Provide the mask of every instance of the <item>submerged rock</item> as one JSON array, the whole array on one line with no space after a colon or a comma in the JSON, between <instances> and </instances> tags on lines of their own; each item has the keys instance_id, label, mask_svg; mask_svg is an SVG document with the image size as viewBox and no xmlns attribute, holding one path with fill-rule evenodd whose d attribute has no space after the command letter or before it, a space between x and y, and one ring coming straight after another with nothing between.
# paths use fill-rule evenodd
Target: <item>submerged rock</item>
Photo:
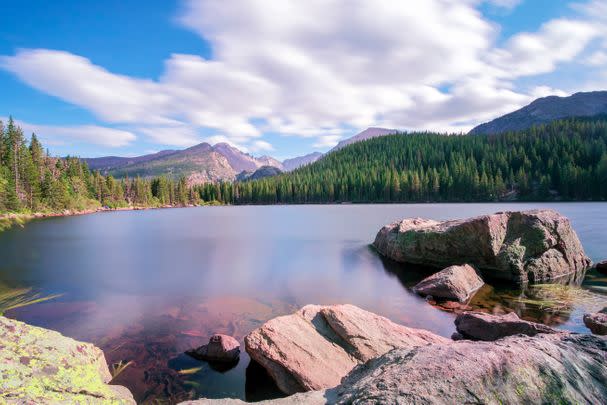
<instances>
[{"instance_id":1,"label":"submerged rock","mask_svg":"<svg viewBox=\"0 0 607 405\"><path fill-rule=\"evenodd\" d=\"M33 326L0 316L0 402L47 404L66 403L105 403L134 404L135 402L129 390L122 386L108 385L111 377L103 352L92 344L80 342L64 336L57 332Z\"/></svg>"},{"instance_id":2,"label":"submerged rock","mask_svg":"<svg viewBox=\"0 0 607 405\"><path fill-rule=\"evenodd\" d=\"M483 280L479 277L474 268L469 265L465 264L460 266L456 265L448 267L443 270L428 277L423 280L414 287L414 291L421 295L451 300L455 300L459 302L464 302L469 299L472 295L484 285Z\"/></svg>"},{"instance_id":3,"label":"submerged rock","mask_svg":"<svg viewBox=\"0 0 607 405\"><path fill-rule=\"evenodd\" d=\"M492 341L509 336L521 334L529 336L534 336L538 334L550 334L559 333L558 331L545 325L537 323L526 321L519 318L516 313L512 312L505 315L494 315L478 312L466 312L458 316L455 321L456 328L459 335L455 340L466 339L488 341Z\"/></svg>"},{"instance_id":4,"label":"submerged rock","mask_svg":"<svg viewBox=\"0 0 607 405\"><path fill-rule=\"evenodd\" d=\"M216 334L210 337L209 343L198 348L187 352L191 356L198 359L214 362L223 362L230 363L235 362L239 359L240 349L240 345L237 340L230 336L221 334Z\"/></svg>"},{"instance_id":5,"label":"submerged rock","mask_svg":"<svg viewBox=\"0 0 607 405\"><path fill-rule=\"evenodd\" d=\"M509 280L518 284L551 282L567 276L573 276L586 270L591 264L576 234L567 218L552 210L533 210L518 212L504 212L467 219L447 221L439 221L417 218L407 219L385 226L378 232L374 244L379 253L398 262L420 264L435 267L443 267L461 263L469 263L479 269L488 277Z\"/></svg>"},{"instance_id":6,"label":"submerged rock","mask_svg":"<svg viewBox=\"0 0 607 405\"><path fill-rule=\"evenodd\" d=\"M435 343L444 343L450 340L424 330L409 328L396 324L385 318L350 305L320 306L308 305L294 314L272 319L245 337L245 348L250 357L265 368L281 390L288 394L304 391L323 389L336 386L347 373L358 364L383 354L395 348L410 348Z\"/></svg>"},{"instance_id":7,"label":"submerged rock","mask_svg":"<svg viewBox=\"0 0 607 405\"><path fill-rule=\"evenodd\" d=\"M607 307L597 313L587 314L583 315L583 321L586 326L590 329L593 334L602 335L607 335Z\"/></svg>"}]
</instances>

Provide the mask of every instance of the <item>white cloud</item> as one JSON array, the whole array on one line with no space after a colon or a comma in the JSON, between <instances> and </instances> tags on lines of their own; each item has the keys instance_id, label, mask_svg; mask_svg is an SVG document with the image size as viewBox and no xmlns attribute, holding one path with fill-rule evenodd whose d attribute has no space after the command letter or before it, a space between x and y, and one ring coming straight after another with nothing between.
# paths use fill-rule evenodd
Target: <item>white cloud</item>
<instances>
[{"instance_id":1,"label":"white cloud","mask_svg":"<svg viewBox=\"0 0 607 405\"><path fill-rule=\"evenodd\" d=\"M600 50L593 53L589 56L586 58L585 63L590 66L607 66L607 52L603 51L604 50Z\"/></svg>"},{"instance_id":2,"label":"white cloud","mask_svg":"<svg viewBox=\"0 0 607 405\"><path fill-rule=\"evenodd\" d=\"M55 145L61 145L78 143L82 143L116 148L126 146L136 140L136 135L131 132L123 130L93 125L66 126L44 125L34 124L22 121L15 120L15 123L22 128L25 136L28 137L34 132L44 144ZM2 121L6 122L9 120L2 117Z\"/></svg>"},{"instance_id":3,"label":"white cloud","mask_svg":"<svg viewBox=\"0 0 607 405\"><path fill-rule=\"evenodd\" d=\"M329 148L335 146L340 141L342 137L338 135L327 135L322 137L318 137L318 140L313 145L314 148Z\"/></svg>"},{"instance_id":4,"label":"white cloud","mask_svg":"<svg viewBox=\"0 0 607 405\"><path fill-rule=\"evenodd\" d=\"M376 124L402 129L430 129L464 131L476 124L522 106L538 95L557 90L540 81L525 91L516 86L516 79L554 72L560 64L571 63L597 39L607 39L607 32L593 13L604 9L605 1L594 1L577 6L579 16L545 21L536 32L518 33L505 41L503 46L496 45L499 28L476 9L482 1L425 0L412 7L408 2L387 0L348 2L337 0L282 1L244 0L237 2L210 0L184 1L177 21L205 38L212 45L213 61L194 55L174 54L166 60L163 75L153 80L114 74L83 57L60 51L40 49L18 51L16 55L1 58L0 65L33 87L91 111L103 121L128 125L158 144L187 146L200 141L200 128L216 134L205 139L221 139L246 150L272 150L263 137L264 132L315 138L315 147L330 147L345 135L345 128L361 128ZM492 5L508 9L518 6L519 0L488 0Z\"/></svg>"},{"instance_id":5,"label":"white cloud","mask_svg":"<svg viewBox=\"0 0 607 405\"><path fill-rule=\"evenodd\" d=\"M269 151L273 151L274 147L268 142L261 140L257 140L252 142L252 144L249 149L252 152Z\"/></svg>"},{"instance_id":6,"label":"white cloud","mask_svg":"<svg viewBox=\"0 0 607 405\"><path fill-rule=\"evenodd\" d=\"M562 90L553 88L548 86L536 86L531 90L531 94L534 99L554 95L562 97L569 96L570 94Z\"/></svg>"}]
</instances>

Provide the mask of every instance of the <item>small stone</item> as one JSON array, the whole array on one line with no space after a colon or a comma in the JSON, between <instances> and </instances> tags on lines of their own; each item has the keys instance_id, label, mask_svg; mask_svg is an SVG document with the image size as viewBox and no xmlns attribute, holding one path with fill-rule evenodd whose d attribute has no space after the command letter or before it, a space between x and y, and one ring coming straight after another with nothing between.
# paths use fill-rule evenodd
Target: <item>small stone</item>
<instances>
[{"instance_id":1,"label":"small stone","mask_svg":"<svg viewBox=\"0 0 607 405\"><path fill-rule=\"evenodd\" d=\"M202 360L216 362L234 362L238 360L240 352L240 345L237 340L230 336L221 334L216 334L210 337L209 343L186 353L193 357Z\"/></svg>"},{"instance_id":2,"label":"small stone","mask_svg":"<svg viewBox=\"0 0 607 405\"><path fill-rule=\"evenodd\" d=\"M458 316L455 321L457 332L466 338L471 340L492 341L509 336L522 334L529 336L534 336L538 334L552 334L559 333L558 331L542 324L526 321L519 318L516 313L512 312L505 315L495 315L479 312L466 312Z\"/></svg>"},{"instance_id":3,"label":"small stone","mask_svg":"<svg viewBox=\"0 0 607 405\"><path fill-rule=\"evenodd\" d=\"M451 266L424 279L414 287L414 291L421 295L428 296L461 302L465 302L477 291L484 285L483 281L477 274L474 268L469 265L465 264L460 266Z\"/></svg>"}]
</instances>

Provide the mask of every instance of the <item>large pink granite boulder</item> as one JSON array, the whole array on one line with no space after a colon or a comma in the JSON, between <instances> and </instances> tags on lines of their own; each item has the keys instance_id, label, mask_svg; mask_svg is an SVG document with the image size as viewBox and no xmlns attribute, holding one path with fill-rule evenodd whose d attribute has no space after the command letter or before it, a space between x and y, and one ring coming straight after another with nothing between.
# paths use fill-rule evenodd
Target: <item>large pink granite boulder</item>
<instances>
[{"instance_id":1,"label":"large pink granite boulder","mask_svg":"<svg viewBox=\"0 0 607 405\"><path fill-rule=\"evenodd\" d=\"M321 306L309 305L293 314L272 319L245 337L245 348L250 357L265 368L281 390L288 394L305 391L322 389L336 386L347 373L358 364L381 355L395 348L412 348L434 343L445 343L451 340L424 330L410 328L396 324L386 318L363 310L352 305Z\"/></svg>"}]
</instances>

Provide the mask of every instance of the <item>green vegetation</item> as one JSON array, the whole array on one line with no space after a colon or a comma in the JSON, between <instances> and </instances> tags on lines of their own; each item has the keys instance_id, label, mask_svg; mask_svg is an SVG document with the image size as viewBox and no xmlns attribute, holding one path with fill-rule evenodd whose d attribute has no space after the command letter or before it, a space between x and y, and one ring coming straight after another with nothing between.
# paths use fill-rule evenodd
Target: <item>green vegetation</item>
<instances>
[{"instance_id":1,"label":"green vegetation","mask_svg":"<svg viewBox=\"0 0 607 405\"><path fill-rule=\"evenodd\" d=\"M0 316L4 315L5 312L9 310L34 304L53 299L62 296L59 294L43 296L39 293L33 292L31 288L10 288L4 285L0 284Z\"/></svg>"},{"instance_id":2,"label":"green vegetation","mask_svg":"<svg viewBox=\"0 0 607 405\"><path fill-rule=\"evenodd\" d=\"M64 210L78 211L102 207L154 207L209 203L220 204L330 203L337 202L444 202L518 200L607 200L607 118L569 119L531 128L525 131L486 136L448 136L431 133L404 133L381 137L350 145L296 171L254 181L210 183L191 187L183 176L176 180L167 175L150 179L138 177L118 179L90 171L85 163L76 158L54 158L45 153L34 133L27 144L20 128L10 119L6 128L0 122L0 212L60 212Z\"/></svg>"},{"instance_id":3,"label":"green vegetation","mask_svg":"<svg viewBox=\"0 0 607 405\"><path fill-rule=\"evenodd\" d=\"M118 180L111 176L103 176L98 172L91 172L83 161L73 157L61 158L50 157L33 133L28 143L22 130L10 118L6 126L0 120L0 212L20 213L78 211L94 209L104 206L109 208L134 207L156 207L160 206L197 204L201 203L199 190L190 187L184 177L174 181L166 176L150 179L135 178ZM12 224L22 222L24 218L13 217L0 220L0 230Z\"/></svg>"},{"instance_id":4,"label":"green vegetation","mask_svg":"<svg viewBox=\"0 0 607 405\"><path fill-rule=\"evenodd\" d=\"M208 184L201 188L202 199L242 204L362 202L439 202L517 200L607 200L607 117L593 119L571 119L531 128L525 131L485 136L448 136L430 133L405 133L377 138L353 144L330 154L315 163L292 172L261 180L230 184Z\"/></svg>"}]
</instances>

